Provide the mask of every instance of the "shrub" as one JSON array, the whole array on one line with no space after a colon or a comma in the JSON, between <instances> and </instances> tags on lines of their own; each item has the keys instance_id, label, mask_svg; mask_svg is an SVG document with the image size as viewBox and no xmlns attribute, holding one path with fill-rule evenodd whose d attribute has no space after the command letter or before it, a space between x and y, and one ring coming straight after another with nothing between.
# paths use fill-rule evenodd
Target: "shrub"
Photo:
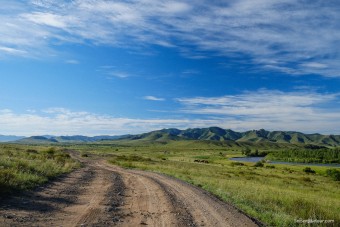
<instances>
[{"instance_id":1,"label":"shrub","mask_svg":"<svg viewBox=\"0 0 340 227\"><path fill-rule=\"evenodd\" d=\"M255 167L262 167L265 165L260 161L258 162L256 162L254 166Z\"/></svg>"},{"instance_id":2,"label":"shrub","mask_svg":"<svg viewBox=\"0 0 340 227\"><path fill-rule=\"evenodd\" d=\"M0 198L16 191L31 189L38 185L39 185L54 177L66 172L70 171L78 166L77 162L72 160L69 154L60 151L53 148L45 149L45 150L26 148L24 146L14 145L10 147L5 147L0 145Z\"/></svg>"},{"instance_id":3,"label":"shrub","mask_svg":"<svg viewBox=\"0 0 340 227\"><path fill-rule=\"evenodd\" d=\"M315 171L309 167L306 167L302 170L306 173L316 174L315 173Z\"/></svg>"},{"instance_id":4,"label":"shrub","mask_svg":"<svg viewBox=\"0 0 340 227\"><path fill-rule=\"evenodd\" d=\"M12 189L13 182L15 182L15 175L12 170L6 169L0 169L0 194L5 193L7 193L11 191Z\"/></svg>"},{"instance_id":5,"label":"shrub","mask_svg":"<svg viewBox=\"0 0 340 227\"><path fill-rule=\"evenodd\" d=\"M53 159L54 157L55 152L56 152L55 148L52 147L48 149L41 152L41 155L42 153L45 157L45 158L49 159Z\"/></svg>"},{"instance_id":6,"label":"shrub","mask_svg":"<svg viewBox=\"0 0 340 227\"><path fill-rule=\"evenodd\" d=\"M232 161L231 166L244 166L244 163L240 162L233 162Z\"/></svg>"},{"instance_id":7,"label":"shrub","mask_svg":"<svg viewBox=\"0 0 340 227\"><path fill-rule=\"evenodd\" d=\"M32 153L36 154L39 152L37 150L33 149L27 149L26 152L28 153Z\"/></svg>"},{"instance_id":8,"label":"shrub","mask_svg":"<svg viewBox=\"0 0 340 227\"><path fill-rule=\"evenodd\" d=\"M335 169L327 169L326 172L327 176L330 176L333 180L338 181L340 181L340 171Z\"/></svg>"},{"instance_id":9,"label":"shrub","mask_svg":"<svg viewBox=\"0 0 340 227\"><path fill-rule=\"evenodd\" d=\"M309 177L302 177L301 180L305 182L312 182L311 178Z\"/></svg>"}]
</instances>

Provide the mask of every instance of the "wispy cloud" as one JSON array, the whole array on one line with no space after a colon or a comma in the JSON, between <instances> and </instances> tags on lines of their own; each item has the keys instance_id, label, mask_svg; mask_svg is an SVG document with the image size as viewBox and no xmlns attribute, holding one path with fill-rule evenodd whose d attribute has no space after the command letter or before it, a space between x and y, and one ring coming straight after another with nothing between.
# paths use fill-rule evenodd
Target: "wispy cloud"
<instances>
[{"instance_id":1,"label":"wispy cloud","mask_svg":"<svg viewBox=\"0 0 340 227\"><path fill-rule=\"evenodd\" d=\"M121 78L127 78L132 76L132 75L126 72L118 71L110 71L105 73L107 74L109 79L114 78L112 77Z\"/></svg>"},{"instance_id":2,"label":"wispy cloud","mask_svg":"<svg viewBox=\"0 0 340 227\"><path fill-rule=\"evenodd\" d=\"M165 99L163 98L161 98L153 96L144 96L143 99L153 101L165 101Z\"/></svg>"},{"instance_id":3,"label":"wispy cloud","mask_svg":"<svg viewBox=\"0 0 340 227\"><path fill-rule=\"evenodd\" d=\"M205 97L181 98L176 100L183 106L181 111L188 114L193 114L205 116L209 118L215 116L224 119L222 125L229 128L238 129L265 128L273 130L293 130L311 132L331 132L340 126L340 116L339 114L340 108L329 105L335 102L339 102L340 98L340 94L326 94L316 93L315 91L307 92L297 91L299 92L287 92L268 90L260 90L255 92L246 92L242 94L222 96L223 97Z\"/></svg>"},{"instance_id":4,"label":"wispy cloud","mask_svg":"<svg viewBox=\"0 0 340 227\"><path fill-rule=\"evenodd\" d=\"M185 128L189 126L200 127L210 124L214 124L214 120L206 120L174 119L145 119L119 118L106 115L102 115L86 112L77 112L62 108L52 108L40 112L20 114L12 112L11 110L0 110L0 122L1 128L0 133L4 134L27 135L25 136L49 134L60 135L73 135L77 134L90 135L101 135L105 134L116 135L131 133L137 133L146 132L162 128L171 128L169 127Z\"/></svg>"},{"instance_id":5,"label":"wispy cloud","mask_svg":"<svg viewBox=\"0 0 340 227\"><path fill-rule=\"evenodd\" d=\"M80 134L88 135L141 133L164 128L188 128L218 126L235 130L242 131L263 128L270 130L300 131L310 133L340 134L340 108L333 103L340 103L340 94L336 93L328 94L309 91L284 92L275 90L263 90L256 91L218 97L196 97L175 99L182 107L176 110L167 112L167 117L161 118L139 118L117 117L92 113L85 111L74 111L63 108L51 108L39 111L35 110L22 113L17 113L8 109L0 110L0 134L34 135L45 134L67 135ZM147 96L143 98L154 101L160 101L163 99L152 96Z\"/></svg>"},{"instance_id":6,"label":"wispy cloud","mask_svg":"<svg viewBox=\"0 0 340 227\"><path fill-rule=\"evenodd\" d=\"M68 18L64 16L49 13L41 12L33 12L35 13L22 14L21 17L26 20L30 22L32 22L36 24L49 26L52 27L63 29L65 29L68 27L67 22L75 19L71 18L68 19Z\"/></svg>"},{"instance_id":7,"label":"wispy cloud","mask_svg":"<svg viewBox=\"0 0 340 227\"><path fill-rule=\"evenodd\" d=\"M72 64L76 65L80 63L78 60L72 59L68 59L70 60L66 60L67 65L68 64Z\"/></svg>"},{"instance_id":8,"label":"wispy cloud","mask_svg":"<svg viewBox=\"0 0 340 227\"><path fill-rule=\"evenodd\" d=\"M69 1L64 0L32 1L17 3L6 0L6 12L0 16L2 23L0 30L0 46L20 51L9 54L18 54L22 51L38 54L40 48L51 48L51 43L56 40L63 42L85 42L90 41L95 44L111 45L132 48L149 44L154 44L169 47L176 47L188 57L207 57L205 53L227 56L234 59L246 57L253 66L260 66L262 70L273 70L280 71L290 74L318 74L330 77L340 77L340 71L340 48L340 16L339 12L340 4L336 1L313 1L309 2L290 0L242 0L225 2L200 0L190 1L152 1L148 0L134 1L79 0Z\"/></svg>"},{"instance_id":9,"label":"wispy cloud","mask_svg":"<svg viewBox=\"0 0 340 227\"><path fill-rule=\"evenodd\" d=\"M3 52L7 54L14 55L19 55L23 56L27 55L27 52L23 50L15 49L16 48L6 47L0 46L0 52Z\"/></svg>"}]
</instances>

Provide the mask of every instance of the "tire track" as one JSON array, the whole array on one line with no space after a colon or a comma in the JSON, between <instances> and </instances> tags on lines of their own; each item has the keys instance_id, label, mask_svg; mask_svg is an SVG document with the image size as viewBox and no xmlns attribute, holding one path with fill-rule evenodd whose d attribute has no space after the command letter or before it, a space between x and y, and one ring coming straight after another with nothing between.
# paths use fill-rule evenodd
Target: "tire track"
<instances>
[{"instance_id":1,"label":"tire track","mask_svg":"<svg viewBox=\"0 0 340 227\"><path fill-rule=\"evenodd\" d=\"M221 201L207 192L199 188L177 179L161 174L150 172L132 170L137 174L150 178L161 185L167 190L171 190L173 194L177 195L177 198L186 208L190 213L193 219L197 226L219 226L223 227L228 226L257 226L262 224L258 222L255 222L250 218L232 206L228 204Z\"/></svg>"},{"instance_id":2,"label":"tire track","mask_svg":"<svg viewBox=\"0 0 340 227\"><path fill-rule=\"evenodd\" d=\"M139 193L144 193L144 197L139 203L139 197L132 194L127 200L133 201L137 204L150 200L149 190L146 188L152 188L154 196L162 197L156 205L158 210L166 209L169 215L167 224L163 225L159 222L139 222L138 218L133 216L129 219L124 220L123 226L135 226L139 224L144 224L150 226L220 226L224 227L231 226L255 226L262 225L262 223L255 221L244 214L231 205L225 203L213 196L209 193L199 188L177 179L161 174L151 172L136 170L129 170L118 167L111 166L101 161L102 166L118 173L125 179L127 187L132 187L136 190L142 184L136 185L138 181L143 182L144 188L138 189ZM125 206L121 209L127 213L131 212L131 208ZM156 213L161 220L163 218L160 213ZM131 181L126 179L134 179Z\"/></svg>"},{"instance_id":3,"label":"tire track","mask_svg":"<svg viewBox=\"0 0 340 227\"><path fill-rule=\"evenodd\" d=\"M69 151L72 156L83 163L83 167L57 180L35 190L3 200L0 204L0 226L123 226L232 226L257 226L257 224L232 206L225 203L201 189L174 178L155 173L136 170L128 170L108 164L105 160L96 157L82 158L74 151Z\"/></svg>"}]
</instances>

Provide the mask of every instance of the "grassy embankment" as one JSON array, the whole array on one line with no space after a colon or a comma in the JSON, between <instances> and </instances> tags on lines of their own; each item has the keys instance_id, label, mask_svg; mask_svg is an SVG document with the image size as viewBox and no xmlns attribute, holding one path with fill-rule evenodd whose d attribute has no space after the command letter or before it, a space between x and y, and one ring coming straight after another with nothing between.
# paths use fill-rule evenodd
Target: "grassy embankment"
<instances>
[{"instance_id":1,"label":"grassy embankment","mask_svg":"<svg viewBox=\"0 0 340 227\"><path fill-rule=\"evenodd\" d=\"M179 178L198 186L216 195L222 199L233 204L241 210L271 226L296 226L295 220L301 219L334 220L337 226L340 222L340 183L325 174L329 167L312 167L315 173L306 173L303 166L275 165L266 164L262 167L254 167L254 163L239 163L228 160L229 157L241 155L241 148L234 147L228 148L212 143L180 141L167 144L135 145L127 143L127 146L114 145L110 146L81 146L76 148L84 152L94 152L108 157L111 163L129 168L135 168L163 173ZM209 163L196 162L206 160Z\"/></svg>"},{"instance_id":2,"label":"grassy embankment","mask_svg":"<svg viewBox=\"0 0 340 227\"><path fill-rule=\"evenodd\" d=\"M79 163L75 161L66 153L51 147L16 145L12 145L0 144L0 196L19 191L30 189L47 182L49 180L61 174L66 173L79 166Z\"/></svg>"}]
</instances>

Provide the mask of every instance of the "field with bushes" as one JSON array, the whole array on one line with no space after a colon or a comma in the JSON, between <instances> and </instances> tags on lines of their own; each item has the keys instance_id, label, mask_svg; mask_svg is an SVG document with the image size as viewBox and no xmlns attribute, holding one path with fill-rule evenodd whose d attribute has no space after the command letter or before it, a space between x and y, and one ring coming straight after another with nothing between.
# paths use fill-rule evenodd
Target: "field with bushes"
<instances>
[{"instance_id":1,"label":"field with bushes","mask_svg":"<svg viewBox=\"0 0 340 227\"><path fill-rule=\"evenodd\" d=\"M245 163L229 161L229 157L242 156L242 150L234 147L227 148L219 144L189 141L177 141L167 143L139 144L122 144L82 146L73 147L85 154L95 153L107 158L110 163L127 168L134 168L158 172L176 177L198 186L214 194L223 200L231 203L248 214L271 226L295 226L299 220L333 220L335 225L340 223L340 182L335 178L340 169L328 167L315 167L297 166L261 163Z\"/></svg>"},{"instance_id":2,"label":"field with bushes","mask_svg":"<svg viewBox=\"0 0 340 227\"><path fill-rule=\"evenodd\" d=\"M63 173L69 172L80 165L62 150L69 149L78 150L83 158L95 158L99 156L106 159L109 163L127 168L133 168L163 173L181 179L204 189L214 194L223 200L229 202L249 215L270 226L296 226L300 220L327 220L333 222L325 226L338 226L340 222L340 168L309 166L274 164L263 162L256 163L236 162L228 158L244 156L244 147L231 146L227 147L223 143L202 141L141 142L114 142L87 144L63 144L54 147L40 146L11 145L5 144L0 145L0 195L5 195L12 192L34 188ZM252 152L258 150L259 153L274 153L281 154L286 149L280 146L276 150L268 146L262 148L257 144L255 148L249 147ZM328 155L320 151L323 156Z\"/></svg>"},{"instance_id":3,"label":"field with bushes","mask_svg":"<svg viewBox=\"0 0 340 227\"><path fill-rule=\"evenodd\" d=\"M59 148L39 146L11 145L7 144L0 144L0 197L15 192L31 189L37 186L45 183L49 180L64 173L69 172L75 168L79 167L79 163L75 161L66 153Z\"/></svg>"}]
</instances>

